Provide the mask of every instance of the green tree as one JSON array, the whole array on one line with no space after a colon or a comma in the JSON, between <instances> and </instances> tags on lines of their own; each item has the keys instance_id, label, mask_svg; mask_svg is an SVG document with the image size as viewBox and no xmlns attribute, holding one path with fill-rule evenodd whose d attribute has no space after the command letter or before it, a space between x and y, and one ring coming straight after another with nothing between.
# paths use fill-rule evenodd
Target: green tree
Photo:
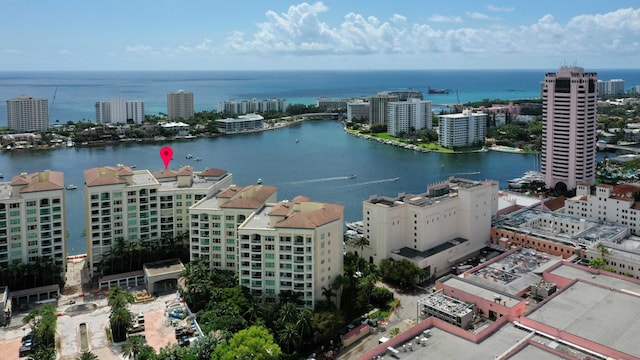
<instances>
[{"instance_id":1,"label":"green tree","mask_svg":"<svg viewBox=\"0 0 640 360\"><path fill-rule=\"evenodd\" d=\"M131 328L131 314L125 307L119 307L114 309L112 307L112 312L109 319L113 340L115 342L120 342L126 340L127 331Z\"/></svg>"},{"instance_id":2,"label":"green tree","mask_svg":"<svg viewBox=\"0 0 640 360\"><path fill-rule=\"evenodd\" d=\"M414 263L406 259L399 261L395 261L391 259L382 259L379 266L383 281L390 284L404 289L415 286L419 279L420 275L422 275L424 271Z\"/></svg>"},{"instance_id":3,"label":"green tree","mask_svg":"<svg viewBox=\"0 0 640 360\"><path fill-rule=\"evenodd\" d=\"M96 355L91 352L83 352L81 355L76 358L76 360L97 360L99 359L97 355Z\"/></svg>"},{"instance_id":4,"label":"green tree","mask_svg":"<svg viewBox=\"0 0 640 360\"><path fill-rule=\"evenodd\" d=\"M35 345L34 352L42 350L45 354L49 348L54 350L54 356L55 354L55 337L57 320L56 309L54 305L50 304L46 304L39 308L32 310L23 318L23 322L30 325L33 338L33 342Z\"/></svg>"},{"instance_id":5,"label":"green tree","mask_svg":"<svg viewBox=\"0 0 640 360\"><path fill-rule=\"evenodd\" d=\"M287 323L278 331L277 336L279 345L282 346L287 354L290 354L297 349L301 341L301 337L295 324L293 323Z\"/></svg>"},{"instance_id":6,"label":"green tree","mask_svg":"<svg viewBox=\"0 0 640 360\"><path fill-rule=\"evenodd\" d=\"M136 360L137 357L141 352L145 344L144 338L141 336L129 336L126 342L123 346L122 351L123 355L132 359Z\"/></svg>"},{"instance_id":7,"label":"green tree","mask_svg":"<svg viewBox=\"0 0 640 360\"><path fill-rule=\"evenodd\" d=\"M268 329L262 326L252 326L235 334L229 340L221 343L216 347L211 358L213 360L232 360L241 359L264 360L274 360L279 358L282 354L282 350L274 341L273 336Z\"/></svg>"}]
</instances>

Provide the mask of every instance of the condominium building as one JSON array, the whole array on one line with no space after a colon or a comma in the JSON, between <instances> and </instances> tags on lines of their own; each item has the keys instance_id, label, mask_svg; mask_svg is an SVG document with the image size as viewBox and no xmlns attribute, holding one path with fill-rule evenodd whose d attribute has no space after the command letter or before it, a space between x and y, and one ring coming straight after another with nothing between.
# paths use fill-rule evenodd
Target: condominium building
<instances>
[{"instance_id":1,"label":"condominium building","mask_svg":"<svg viewBox=\"0 0 640 360\"><path fill-rule=\"evenodd\" d=\"M276 201L277 191L275 187L258 184L244 187L232 185L220 191L215 195L206 197L193 205L190 209L190 246L191 260L200 259L207 261L210 267L234 271L238 271L237 234L237 229L247 218L267 204Z\"/></svg>"},{"instance_id":2,"label":"condominium building","mask_svg":"<svg viewBox=\"0 0 640 360\"><path fill-rule=\"evenodd\" d=\"M301 294L306 307L314 308L317 301L323 298L321 288L330 288L334 279L343 272L343 213L344 209L342 205L314 202L300 195L291 201L282 201L276 204L268 203L248 217L238 228L239 279L241 285L248 287L253 295L259 297L267 304L276 302L278 294L282 291L293 291Z\"/></svg>"},{"instance_id":3,"label":"condominium building","mask_svg":"<svg viewBox=\"0 0 640 360\"><path fill-rule=\"evenodd\" d=\"M397 101L400 99L396 95L392 95L388 92L381 92L369 98L369 125L383 124L387 124L387 103Z\"/></svg>"},{"instance_id":4,"label":"condominium building","mask_svg":"<svg viewBox=\"0 0 640 360\"><path fill-rule=\"evenodd\" d=\"M177 91L179 92L171 92L167 94L167 112L169 120L186 120L194 118L194 93L181 90Z\"/></svg>"},{"instance_id":5,"label":"condominium building","mask_svg":"<svg viewBox=\"0 0 640 360\"><path fill-rule=\"evenodd\" d=\"M487 114L480 112L474 112L470 110L465 110L461 113L441 115L439 117L439 145L448 148L465 147L484 143L486 135Z\"/></svg>"},{"instance_id":6,"label":"condominium building","mask_svg":"<svg viewBox=\"0 0 640 360\"><path fill-rule=\"evenodd\" d=\"M16 176L9 182L0 183L0 266L11 264L35 262L39 258L51 258L64 267L66 263L65 189L64 184L64 173L48 170L29 174L25 173Z\"/></svg>"},{"instance_id":7,"label":"condominium building","mask_svg":"<svg viewBox=\"0 0 640 360\"><path fill-rule=\"evenodd\" d=\"M241 115L234 118L229 118L225 119L215 120L217 127L220 133L224 134L228 134L248 132L263 130L264 126L264 120L263 116L255 114L249 114L245 115Z\"/></svg>"},{"instance_id":8,"label":"condominium building","mask_svg":"<svg viewBox=\"0 0 640 360\"><path fill-rule=\"evenodd\" d=\"M411 99L414 99L423 100L424 98L423 92L410 89L405 89L407 90L399 90L389 91L389 94L392 95L397 96L399 101L407 101Z\"/></svg>"},{"instance_id":9,"label":"condominium building","mask_svg":"<svg viewBox=\"0 0 640 360\"><path fill-rule=\"evenodd\" d=\"M48 110L48 99L34 98L28 95L24 95L7 101L7 121L8 129L17 132L29 132L46 131L48 128L49 117Z\"/></svg>"},{"instance_id":10,"label":"condominium building","mask_svg":"<svg viewBox=\"0 0 640 360\"><path fill-rule=\"evenodd\" d=\"M158 240L163 237L175 237L188 231L189 227L188 209L199 200L215 193L220 189L229 186L232 181L232 175L225 170L211 168L197 173L189 166L182 167L177 171L167 169L153 174L148 170L133 170L128 166L119 165L92 168L84 171L85 183L86 235L87 253L92 273L103 255L118 241L133 242Z\"/></svg>"},{"instance_id":11,"label":"condominium building","mask_svg":"<svg viewBox=\"0 0 640 360\"><path fill-rule=\"evenodd\" d=\"M370 106L369 102L365 101L361 99L354 99L347 102L347 121L353 121L368 120L369 118Z\"/></svg>"},{"instance_id":12,"label":"condominium building","mask_svg":"<svg viewBox=\"0 0 640 360\"><path fill-rule=\"evenodd\" d=\"M144 120L144 102L139 100L113 99L108 101L99 101L95 103L96 113L96 123L106 124L127 123L141 124Z\"/></svg>"},{"instance_id":13,"label":"condominium building","mask_svg":"<svg viewBox=\"0 0 640 360\"><path fill-rule=\"evenodd\" d=\"M597 117L597 74L592 72L584 72L583 68L573 67L562 67L557 73L546 73L543 91L543 117L541 171L547 188L575 189L577 184L583 182L591 185L595 184L596 167Z\"/></svg>"},{"instance_id":14,"label":"condominium building","mask_svg":"<svg viewBox=\"0 0 640 360\"><path fill-rule=\"evenodd\" d=\"M613 79L609 80L597 80L598 96L600 97L612 95L619 95L625 93L625 81L622 79Z\"/></svg>"},{"instance_id":15,"label":"condominium building","mask_svg":"<svg viewBox=\"0 0 640 360\"><path fill-rule=\"evenodd\" d=\"M469 257L486 245L489 238L492 217L496 215L498 208L498 181L476 181L452 177L447 180L427 187L427 192L419 194L400 194L396 197L373 196L363 202L363 235L370 244L361 248L351 243L347 244L349 249L358 253L374 264L385 258L392 258L397 260L408 259L424 269L426 277L441 275L450 271L450 267L457 261Z\"/></svg>"},{"instance_id":16,"label":"condominium building","mask_svg":"<svg viewBox=\"0 0 640 360\"><path fill-rule=\"evenodd\" d=\"M342 110L346 109L348 100L344 99L336 99L330 98L322 97L317 99L316 103L317 107L326 109L328 111L335 111Z\"/></svg>"},{"instance_id":17,"label":"condominium building","mask_svg":"<svg viewBox=\"0 0 640 360\"><path fill-rule=\"evenodd\" d=\"M397 136L401 133L410 133L419 131L425 129L431 129L432 125L432 102L422 100L415 98L411 98L406 101L389 102L387 106L387 116L388 122L387 131L389 135Z\"/></svg>"},{"instance_id":18,"label":"condominium building","mask_svg":"<svg viewBox=\"0 0 640 360\"><path fill-rule=\"evenodd\" d=\"M276 98L259 100L255 99L236 101L237 100L224 101L218 102L217 111L227 113L233 115L239 115L272 111L283 112L286 110L286 99L278 99Z\"/></svg>"}]
</instances>

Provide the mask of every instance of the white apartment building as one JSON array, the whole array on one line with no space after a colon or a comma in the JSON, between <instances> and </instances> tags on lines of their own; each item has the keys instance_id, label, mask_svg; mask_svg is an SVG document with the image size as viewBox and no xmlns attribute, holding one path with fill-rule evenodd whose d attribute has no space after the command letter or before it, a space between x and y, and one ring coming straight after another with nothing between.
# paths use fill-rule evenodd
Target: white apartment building
<instances>
[{"instance_id":1,"label":"white apartment building","mask_svg":"<svg viewBox=\"0 0 640 360\"><path fill-rule=\"evenodd\" d=\"M263 116L255 114L248 114L244 115L240 115L235 118L229 118L225 119L215 120L217 127L220 133L225 134L231 134L236 133L249 132L259 130L263 130L264 126L264 120Z\"/></svg>"},{"instance_id":2,"label":"white apartment building","mask_svg":"<svg viewBox=\"0 0 640 360\"><path fill-rule=\"evenodd\" d=\"M177 91L179 92L169 92L167 95L167 115L170 120L186 120L194 118L194 96L193 92L189 92L182 90Z\"/></svg>"},{"instance_id":3,"label":"white apartment building","mask_svg":"<svg viewBox=\"0 0 640 360\"><path fill-rule=\"evenodd\" d=\"M0 265L35 262L37 258L52 258L65 269L66 263L66 230L64 173L48 170L29 174L25 173L16 176L9 182L0 183Z\"/></svg>"},{"instance_id":4,"label":"white apartment building","mask_svg":"<svg viewBox=\"0 0 640 360\"><path fill-rule=\"evenodd\" d=\"M387 106L387 131L389 135L396 136L403 132L406 133L416 132L425 129L431 129L432 125L432 102L414 98L410 98L406 101L389 102Z\"/></svg>"},{"instance_id":5,"label":"white apartment building","mask_svg":"<svg viewBox=\"0 0 640 360\"><path fill-rule=\"evenodd\" d=\"M474 112L470 110L464 110L462 113L439 115L439 145L448 148L465 147L484 143L486 135L487 114L480 112Z\"/></svg>"},{"instance_id":6,"label":"white apartment building","mask_svg":"<svg viewBox=\"0 0 640 360\"><path fill-rule=\"evenodd\" d=\"M609 80L597 80L598 95L599 97L611 95L619 95L625 93L625 81L622 79L613 79Z\"/></svg>"},{"instance_id":7,"label":"white apartment building","mask_svg":"<svg viewBox=\"0 0 640 360\"><path fill-rule=\"evenodd\" d=\"M277 99L277 98L258 100L254 98L250 100L242 100L238 101L234 100L224 101L219 102L217 108L217 112L224 112L233 115L238 115L255 113L271 111L282 112L286 111L286 99Z\"/></svg>"},{"instance_id":8,"label":"white apartment building","mask_svg":"<svg viewBox=\"0 0 640 360\"><path fill-rule=\"evenodd\" d=\"M130 167L119 165L92 168L84 171L85 183L86 235L87 253L90 264L90 271L93 272L102 255L109 250L117 241L133 242L158 240L165 236L175 237L188 231L189 227L188 209L199 200L231 184L233 176L225 170L210 168L198 173L188 166L181 167L178 171L168 169L153 174L148 170L139 170L133 171Z\"/></svg>"},{"instance_id":9,"label":"white apartment building","mask_svg":"<svg viewBox=\"0 0 640 360\"><path fill-rule=\"evenodd\" d=\"M265 304L276 303L278 294L282 291L293 291L301 294L306 307L314 308L317 301L322 299L322 288L330 288L334 279L343 272L343 213L344 209L342 205L314 202L300 195L291 201L282 201L276 204L270 202L249 216L238 228L239 279L241 285L248 287L253 295L261 298Z\"/></svg>"},{"instance_id":10,"label":"white apartment building","mask_svg":"<svg viewBox=\"0 0 640 360\"><path fill-rule=\"evenodd\" d=\"M370 109L370 103L361 99L354 99L347 102L347 121L361 120L364 119L368 121Z\"/></svg>"},{"instance_id":11,"label":"white apartment building","mask_svg":"<svg viewBox=\"0 0 640 360\"><path fill-rule=\"evenodd\" d=\"M7 100L7 121L8 129L17 132L32 132L47 131L49 120L48 107L48 100L44 99L34 98L28 95L23 95L17 98Z\"/></svg>"},{"instance_id":12,"label":"white apartment building","mask_svg":"<svg viewBox=\"0 0 640 360\"><path fill-rule=\"evenodd\" d=\"M333 111L342 110L346 109L347 105L347 100L345 99L337 99L322 97L317 99L316 104L317 107L324 108L328 111Z\"/></svg>"},{"instance_id":13,"label":"white apartment building","mask_svg":"<svg viewBox=\"0 0 640 360\"><path fill-rule=\"evenodd\" d=\"M144 102L139 100L114 99L107 101L99 101L95 103L96 113L96 123L106 124L127 123L132 123L141 124L144 120Z\"/></svg>"},{"instance_id":14,"label":"white apartment building","mask_svg":"<svg viewBox=\"0 0 640 360\"><path fill-rule=\"evenodd\" d=\"M389 102L394 102L399 100L397 95L392 95L388 92L381 92L369 98L369 125L382 124L387 124L387 112L388 114L387 106Z\"/></svg>"},{"instance_id":15,"label":"white apartment building","mask_svg":"<svg viewBox=\"0 0 640 360\"><path fill-rule=\"evenodd\" d=\"M190 219L189 230L191 246L190 251L191 260L204 259L209 263L209 267L234 271L238 272L237 229L248 217L268 203L276 202L277 191L275 187L263 185L252 185L244 187L232 185L220 191L216 194L205 198L196 203L189 209Z\"/></svg>"},{"instance_id":16,"label":"white apartment building","mask_svg":"<svg viewBox=\"0 0 640 360\"><path fill-rule=\"evenodd\" d=\"M476 181L451 177L447 180L428 187L427 192L420 194L400 194L396 197L373 196L363 202L363 236L369 241L369 245L363 248L355 247L353 243L347 244L348 249L359 253L372 263L379 263L381 259L392 258L397 260L408 259L425 270L425 276L438 276L450 271L450 267L460 260L466 259L486 245L490 237L491 221L498 211L498 181Z\"/></svg>"},{"instance_id":17,"label":"white apartment building","mask_svg":"<svg viewBox=\"0 0 640 360\"><path fill-rule=\"evenodd\" d=\"M597 117L597 74L592 72L584 72L583 68L573 67L563 67L556 73L546 73L543 90L543 120L541 170L547 188L575 189L577 184L583 182L591 185L595 184L596 167Z\"/></svg>"},{"instance_id":18,"label":"white apartment building","mask_svg":"<svg viewBox=\"0 0 640 360\"><path fill-rule=\"evenodd\" d=\"M599 220L617 223L623 225L629 226L631 234L637 235L640 234L640 208L635 198L640 194L640 186L629 184L622 184L614 186L606 184L597 185L593 194L591 192L591 187L585 183L578 183L576 190L576 196L572 198L565 200L564 212L571 215L597 221Z\"/></svg>"}]
</instances>

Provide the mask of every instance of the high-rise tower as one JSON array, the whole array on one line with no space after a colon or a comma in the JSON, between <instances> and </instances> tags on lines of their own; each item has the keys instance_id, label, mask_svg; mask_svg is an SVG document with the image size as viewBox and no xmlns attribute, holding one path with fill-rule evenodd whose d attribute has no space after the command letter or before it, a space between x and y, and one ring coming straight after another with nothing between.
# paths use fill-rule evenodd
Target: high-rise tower
<instances>
[{"instance_id":1,"label":"high-rise tower","mask_svg":"<svg viewBox=\"0 0 640 360\"><path fill-rule=\"evenodd\" d=\"M542 91L543 108L542 152L541 161L541 168L547 188L570 189L575 189L578 183L595 184L596 164L596 149L597 135L596 131L597 109L597 74L593 72L584 72L584 69L577 67L561 67L557 73L546 73Z\"/></svg>"}]
</instances>

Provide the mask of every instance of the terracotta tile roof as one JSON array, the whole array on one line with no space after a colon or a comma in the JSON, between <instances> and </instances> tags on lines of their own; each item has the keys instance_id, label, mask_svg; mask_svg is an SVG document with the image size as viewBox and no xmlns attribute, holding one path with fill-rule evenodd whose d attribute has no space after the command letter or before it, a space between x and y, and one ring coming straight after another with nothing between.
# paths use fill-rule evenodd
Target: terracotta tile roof
<instances>
[{"instance_id":1,"label":"terracotta tile roof","mask_svg":"<svg viewBox=\"0 0 640 360\"><path fill-rule=\"evenodd\" d=\"M613 187L613 193L618 196L633 197L633 194L638 193L640 192L640 186L629 184L620 184Z\"/></svg>"},{"instance_id":2,"label":"terracotta tile roof","mask_svg":"<svg viewBox=\"0 0 640 360\"><path fill-rule=\"evenodd\" d=\"M231 186L227 188L220 191L216 196L218 198L231 198L234 196L244 188L241 186L231 185Z\"/></svg>"},{"instance_id":3,"label":"terracotta tile roof","mask_svg":"<svg viewBox=\"0 0 640 360\"><path fill-rule=\"evenodd\" d=\"M153 173L153 176L157 179L169 178L176 177L177 173L178 174L176 171L169 169L164 169L164 170L157 172Z\"/></svg>"},{"instance_id":4,"label":"terracotta tile roof","mask_svg":"<svg viewBox=\"0 0 640 360\"><path fill-rule=\"evenodd\" d=\"M186 176L184 175L191 176L193 173L193 167L191 166L182 166L177 173L177 175L182 176Z\"/></svg>"},{"instance_id":5,"label":"terracotta tile roof","mask_svg":"<svg viewBox=\"0 0 640 360\"><path fill-rule=\"evenodd\" d=\"M92 168L84 171L85 182L86 186L97 186L119 184L126 183L122 176L134 175L133 171L127 166L119 165L114 167L109 166Z\"/></svg>"},{"instance_id":6,"label":"terracotta tile roof","mask_svg":"<svg viewBox=\"0 0 640 360\"><path fill-rule=\"evenodd\" d=\"M64 189L64 174L61 172L45 170L45 171L28 174L23 174L15 176L11 181L11 185L22 186L26 186L20 190L20 193L36 192L43 191L60 190Z\"/></svg>"},{"instance_id":7,"label":"terracotta tile roof","mask_svg":"<svg viewBox=\"0 0 640 360\"><path fill-rule=\"evenodd\" d=\"M284 216L288 215L291 211L293 207L294 204L287 202L280 202L275 205L268 215L273 216Z\"/></svg>"},{"instance_id":8,"label":"terracotta tile roof","mask_svg":"<svg viewBox=\"0 0 640 360\"><path fill-rule=\"evenodd\" d=\"M524 206L519 205L515 204L499 210L498 211L496 215L497 216L503 216L510 213L518 210L524 207Z\"/></svg>"},{"instance_id":9,"label":"terracotta tile roof","mask_svg":"<svg viewBox=\"0 0 640 360\"><path fill-rule=\"evenodd\" d=\"M219 177L226 174L228 170L213 168L208 168L198 174L199 176L204 177Z\"/></svg>"},{"instance_id":10,"label":"terracotta tile roof","mask_svg":"<svg viewBox=\"0 0 640 360\"><path fill-rule=\"evenodd\" d=\"M306 196L301 195L297 195L299 196L294 197L292 201L293 202L306 202L310 201L310 198Z\"/></svg>"},{"instance_id":11,"label":"terracotta tile roof","mask_svg":"<svg viewBox=\"0 0 640 360\"><path fill-rule=\"evenodd\" d=\"M245 187L229 200L220 207L223 208L257 209L264 205L264 203L278 190L275 187L263 185L253 185ZM226 189L222 192L228 191Z\"/></svg>"},{"instance_id":12,"label":"terracotta tile roof","mask_svg":"<svg viewBox=\"0 0 640 360\"><path fill-rule=\"evenodd\" d=\"M556 211L564 207L566 198L565 196L559 196L551 200L545 201L542 204L542 206L551 211Z\"/></svg>"},{"instance_id":13,"label":"terracotta tile roof","mask_svg":"<svg viewBox=\"0 0 640 360\"><path fill-rule=\"evenodd\" d=\"M274 226L277 228L296 228L313 229L326 224L336 221L341 221L343 216L344 206L342 205L326 203L303 203L299 211L294 212L291 215L280 221Z\"/></svg>"},{"instance_id":14,"label":"terracotta tile roof","mask_svg":"<svg viewBox=\"0 0 640 360\"><path fill-rule=\"evenodd\" d=\"M607 184L602 184L598 185L598 187L607 188L613 189L614 187L613 185Z\"/></svg>"}]
</instances>

